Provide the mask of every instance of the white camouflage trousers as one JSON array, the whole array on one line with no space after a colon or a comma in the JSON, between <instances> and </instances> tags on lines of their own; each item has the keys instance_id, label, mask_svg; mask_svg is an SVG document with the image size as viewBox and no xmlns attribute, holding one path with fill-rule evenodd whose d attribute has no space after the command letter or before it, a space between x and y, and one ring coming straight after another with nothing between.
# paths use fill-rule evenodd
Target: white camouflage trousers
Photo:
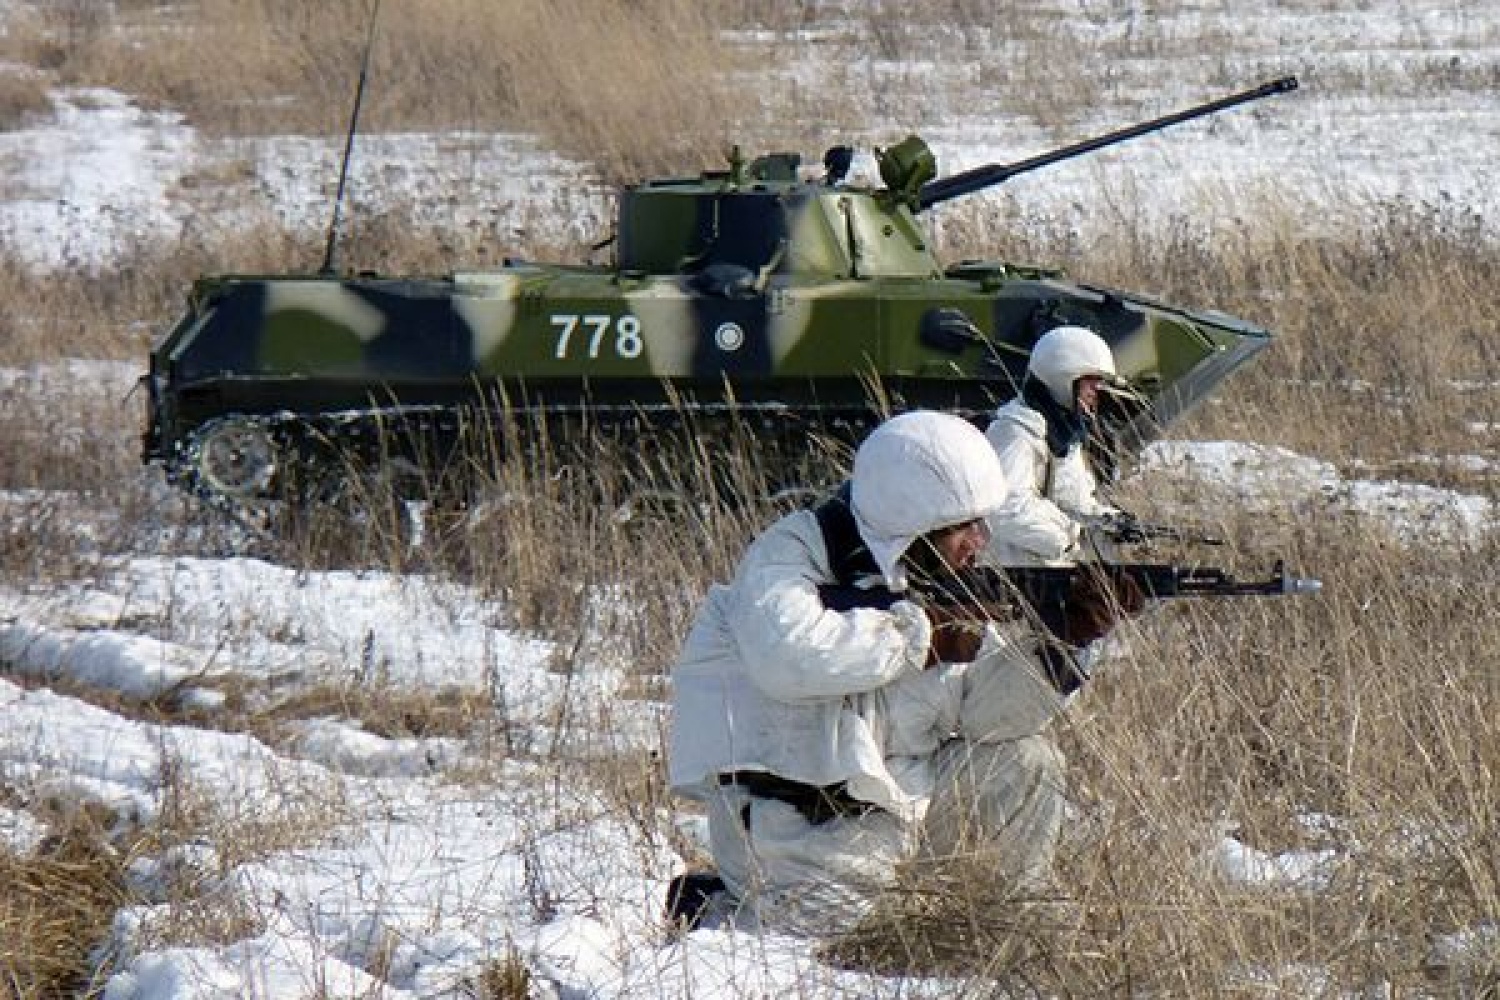
<instances>
[{"instance_id":1,"label":"white camouflage trousers","mask_svg":"<svg viewBox=\"0 0 1500 1000\"><path fill-rule=\"evenodd\" d=\"M851 929L896 882L899 866L908 860L976 859L994 874L998 887L1021 892L1044 885L1050 875L1065 808L1065 760L1045 728L1064 704L1030 659L1005 646L961 667L952 677L954 734L937 746L931 760L932 793L921 822L906 822L893 813L879 809L813 824L790 804L752 796L737 786L723 787L709 802L710 845L720 875L745 912L764 925L810 934L832 934Z\"/></svg>"}]
</instances>

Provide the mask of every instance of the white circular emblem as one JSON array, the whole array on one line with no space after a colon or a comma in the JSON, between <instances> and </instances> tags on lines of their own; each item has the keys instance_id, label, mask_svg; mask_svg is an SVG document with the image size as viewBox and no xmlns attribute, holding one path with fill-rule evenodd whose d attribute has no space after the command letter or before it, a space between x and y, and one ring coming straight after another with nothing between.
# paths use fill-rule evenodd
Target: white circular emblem
<instances>
[{"instance_id":1,"label":"white circular emblem","mask_svg":"<svg viewBox=\"0 0 1500 1000\"><path fill-rule=\"evenodd\" d=\"M713 334L716 345L720 350L728 352L736 351L742 347L745 341L744 331L737 323L727 322L718 326Z\"/></svg>"}]
</instances>

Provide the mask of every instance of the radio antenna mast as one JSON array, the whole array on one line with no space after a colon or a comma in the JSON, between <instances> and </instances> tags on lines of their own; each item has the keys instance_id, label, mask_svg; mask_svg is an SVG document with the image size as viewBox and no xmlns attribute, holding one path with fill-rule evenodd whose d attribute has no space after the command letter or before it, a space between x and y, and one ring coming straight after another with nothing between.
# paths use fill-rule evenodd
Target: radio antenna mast
<instances>
[{"instance_id":1,"label":"radio antenna mast","mask_svg":"<svg viewBox=\"0 0 1500 1000\"><path fill-rule=\"evenodd\" d=\"M350 122L348 129L333 209L332 219L328 233L324 258L320 271L322 275L331 275L335 273L334 261L339 232L341 208L344 197L357 127L374 39L380 4L380 0L374 0L368 24L367 36L362 58Z\"/></svg>"}]
</instances>

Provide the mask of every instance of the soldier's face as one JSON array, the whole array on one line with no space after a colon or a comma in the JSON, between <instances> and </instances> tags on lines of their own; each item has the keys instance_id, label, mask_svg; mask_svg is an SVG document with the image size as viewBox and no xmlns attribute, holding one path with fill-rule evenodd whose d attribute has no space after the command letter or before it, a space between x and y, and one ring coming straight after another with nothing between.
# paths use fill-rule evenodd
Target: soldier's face
<instances>
[{"instance_id":1,"label":"soldier's face","mask_svg":"<svg viewBox=\"0 0 1500 1000\"><path fill-rule=\"evenodd\" d=\"M963 570L972 565L989 542L991 534L988 524L984 518L977 518L930 533L926 537L935 553L950 570Z\"/></svg>"},{"instance_id":2,"label":"soldier's face","mask_svg":"<svg viewBox=\"0 0 1500 1000\"><path fill-rule=\"evenodd\" d=\"M1087 416L1092 416L1097 408L1100 389L1104 382L1103 377L1096 375L1085 375L1076 380L1074 384L1075 396L1075 412Z\"/></svg>"}]
</instances>

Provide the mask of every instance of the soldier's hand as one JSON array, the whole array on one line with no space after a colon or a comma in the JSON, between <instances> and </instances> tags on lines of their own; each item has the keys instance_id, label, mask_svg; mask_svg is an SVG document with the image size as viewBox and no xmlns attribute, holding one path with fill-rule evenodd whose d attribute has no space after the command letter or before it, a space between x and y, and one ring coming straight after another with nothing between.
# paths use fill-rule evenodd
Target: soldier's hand
<instances>
[{"instance_id":1,"label":"soldier's hand","mask_svg":"<svg viewBox=\"0 0 1500 1000\"><path fill-rule=\"evenodd\" d=\"M1113 595L1122 612L1127 615L1137 614L1145 608L1148 599L1146 594L1134 577L1124 574L1115 574L1111 579Z\"/></svg>"},{"instance_id":2,"label":"soldier's hand","mask_svg":"<svg viewBox=\"0 0 1500 1000\"><path fill-rule=\"evenodd\" d=\"M977 657L984 638L986 619L977 615L970 609L958 608L937 607L926 609L932 626L932 636L928 662L929 667L939 662L970 662Z\"/></svg>"},{"instance_id":3,"label":"soldier's hand","mask_svg":"<svg viewBox=\"0 0 1500 1000\"><path fill-rule=\"evenodd\" d=\"M1146 603L1146 595L1133 579L1122 574L1105 575L1101 572L1080 567L1080 572L1068 591L1063 640L1081 648L1109 633L1120 620L1143 609Z\"/></svg>"}]
</instances>

